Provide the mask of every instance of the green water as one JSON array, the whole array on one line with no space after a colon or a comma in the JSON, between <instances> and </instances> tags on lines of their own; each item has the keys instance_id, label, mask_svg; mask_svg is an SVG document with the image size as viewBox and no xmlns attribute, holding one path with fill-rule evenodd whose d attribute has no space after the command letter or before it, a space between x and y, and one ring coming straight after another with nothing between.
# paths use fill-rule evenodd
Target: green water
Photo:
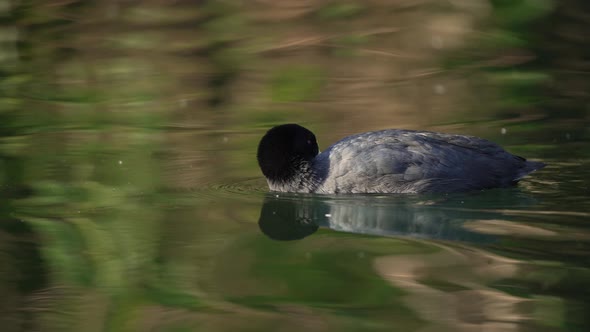
<instances>
[{"instance_id":1,"label":"green water","mask_svg":"<svg viewBox=\"0 0 590 332\"><path fill-rule=\"evenodd\" d=\"M0 258L0 325L5 331L590 331L590 144L586 47L580 34L586 27L583 2L473 0L436 5L409 1L398 4L365 3L180 1L171 2L65 1L9 1L0 6ZM451 195L302 195L269 193L254 156L259 139L271 125L297 121L315 132L322 150L345 135L384 128L422 129L481 136L499 143L511 151L549 166L523 179L517 187Z\"/></svg>"}]
</instances>

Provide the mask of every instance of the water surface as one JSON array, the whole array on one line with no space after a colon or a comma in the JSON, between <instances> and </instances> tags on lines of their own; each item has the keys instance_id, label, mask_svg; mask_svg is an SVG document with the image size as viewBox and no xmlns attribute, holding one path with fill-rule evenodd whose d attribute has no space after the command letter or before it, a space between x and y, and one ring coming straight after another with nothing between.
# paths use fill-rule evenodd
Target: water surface
<instances>
[{"instance_id":1,"label":"water surface","mask_svg":"<svg viewBox=\"0 0 590 332\"><path fill-rule=\"evenodd\" d=\"M590 327L590 165L586 78L578 31L586 31L574 1L563 7L543 2L453 1L443 7L425 3L347 5L258 1L250 5L220 1L196 2L36 2L1 6L0 92L0 321L4 331L362 331L588 331ZM299 122L316 132L321 150L348 134L387 128L421 129L476 135L498 142L514 153L547 163L547 167L522 180L518 187L452 195L302 195L269 193L255 162L257 141L273 124ZM552 24L535 25L535 18Z\"/></svg>"}]
</instances>

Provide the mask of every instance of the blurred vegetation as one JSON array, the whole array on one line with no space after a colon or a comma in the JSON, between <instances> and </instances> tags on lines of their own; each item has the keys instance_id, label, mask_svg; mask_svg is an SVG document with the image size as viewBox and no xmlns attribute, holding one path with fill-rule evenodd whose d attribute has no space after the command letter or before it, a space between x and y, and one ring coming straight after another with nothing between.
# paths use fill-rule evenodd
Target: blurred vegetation
<instances>
[{"instance_id":1,"label":"blurred vegetation","mask_svg":"<svg viewBox=\"0 0 590 332\"><path fill-rule=\"evenodd\" d=\"M305 122L317 127L324 123L333 128L321 140L330 142L345 132L386 127L444 127L449 123L473 124L472 131L495 132L504 127L517 134L505 139L536 156L556 154L588 157L588 150L548 144L588 139L588 54L587 41L588 9L585 1L512 0L430 2L292 1L86 1L30 0L0 2L0 280L2 324L5 331L190 330L290 330L387 330L397 322L411 331L424 323L402 301L406 293L371 272L371 259L382 255L422 254L436 249L414 241L368 238L352 242L332 241L337 235L326 233L291 247L266 240L251 227L262 195L218 197L212 184L258 176L252 151L263 129L280 122ZM555 272L542 266L530 268L539 274L510 279L510 284L530 288L529 296L543 299L537 317L545 325L558 328L573 322L580 331L590 325L577 311L553 320L541 312L562 305L555 298L569 297L578 308L586 309L587 292L574 293L567 285L586 286L587 269L571 267L547 286L540 280ZM284 313L295 312L312 326L283 325ZM362 263L347 265L360 251L364 256ZM430 278L430 284L448 287L443 281Z\"/></svg>"},{"instance_id":2,"label":"blurred vegetation","mask_svg":"<svg viewBox=\"0 0 590 332\"><path fill-rule=\"evenodd\" d=\"M585 127L588 119L589 81L586 76L589 67L587 48L583 46L585 38L581 32L587 29L589 22L583 13L588 13L586 2L573 0L563 1L540 0L530 1L510 1L497 0L490 1L491 15L480 23L480 32L473 37L468 47L463 50L461 54L448 57L446 61L447 68L455 70L471 70L476 67L481 72L482 86L497 91L497 99L492 102L494 115L508 119L521 117L525 121L509 121L505 126L512 131L525 133L529 139L548 142L547 138L560 142L587 140L589 134ZM561 154L558 148L548 148L536 150L543 156ZM567 150L583 157L587 156L586 152Z\"/></svg>"},{"instance_id":3,"label":"blurred vegetation","mask_svg":"<svg viewBox=\"0 0 590 332\"><path fill-rule=\"evenodd\" d=\"M291 67L278 71L271 82L271 100L278 102L293 102L304 101L312 99L317 95L321 85L321 79L323 76L319 69L315 69L311 67L305 67L295 68Z\"/></svg>"}]
</instances>

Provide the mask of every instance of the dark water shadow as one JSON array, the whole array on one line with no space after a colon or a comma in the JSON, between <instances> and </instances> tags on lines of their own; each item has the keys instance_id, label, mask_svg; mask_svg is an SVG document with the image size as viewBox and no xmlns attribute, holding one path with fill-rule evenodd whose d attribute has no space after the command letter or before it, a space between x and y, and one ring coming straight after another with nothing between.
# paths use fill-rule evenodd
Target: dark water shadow
<instances>
[{"instance_id":1,"label":"dark water shadow","mask_svg":"<svg viewBox=\"0 0 590 332\"><path fill-rule=\"evenodd\" d=\"M495 240L496 236L472 231L464 227L466 222L478 220L499 220L507 219L500 210L508 208L516 209L534 204L535 200L516 189L493 191L447 196L387 195L362 195L336 196L268 193L265 197L260 213L259 224L260 230L271 239L286 241L302 239L313 234L320 228L328 228L335 231L382 236L397 236L458 241L474 243L489 243Z\"/></svg>"}]
</instances>

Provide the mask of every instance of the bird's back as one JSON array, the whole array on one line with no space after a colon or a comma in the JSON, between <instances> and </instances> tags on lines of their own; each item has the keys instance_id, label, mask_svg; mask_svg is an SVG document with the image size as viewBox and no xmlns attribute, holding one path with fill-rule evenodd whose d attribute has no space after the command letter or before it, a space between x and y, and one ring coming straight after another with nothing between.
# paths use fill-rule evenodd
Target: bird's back
<instances>
[{"instance_id":1,"label":"bird's back","mask_svg":"<svg viewBox=\"0 0 590 332\"><path fill-rule=\"evenodd\" d=\"M507 152L498 145L485 139L468 136L406 130L384 130L350 136L336 143L315 158L314 166L319 170L321 181L315 192L338 193L363 193L452 192L511 186L528 173L543 167L543 163L531 162Z\"/></svg>"}]
</instances>

